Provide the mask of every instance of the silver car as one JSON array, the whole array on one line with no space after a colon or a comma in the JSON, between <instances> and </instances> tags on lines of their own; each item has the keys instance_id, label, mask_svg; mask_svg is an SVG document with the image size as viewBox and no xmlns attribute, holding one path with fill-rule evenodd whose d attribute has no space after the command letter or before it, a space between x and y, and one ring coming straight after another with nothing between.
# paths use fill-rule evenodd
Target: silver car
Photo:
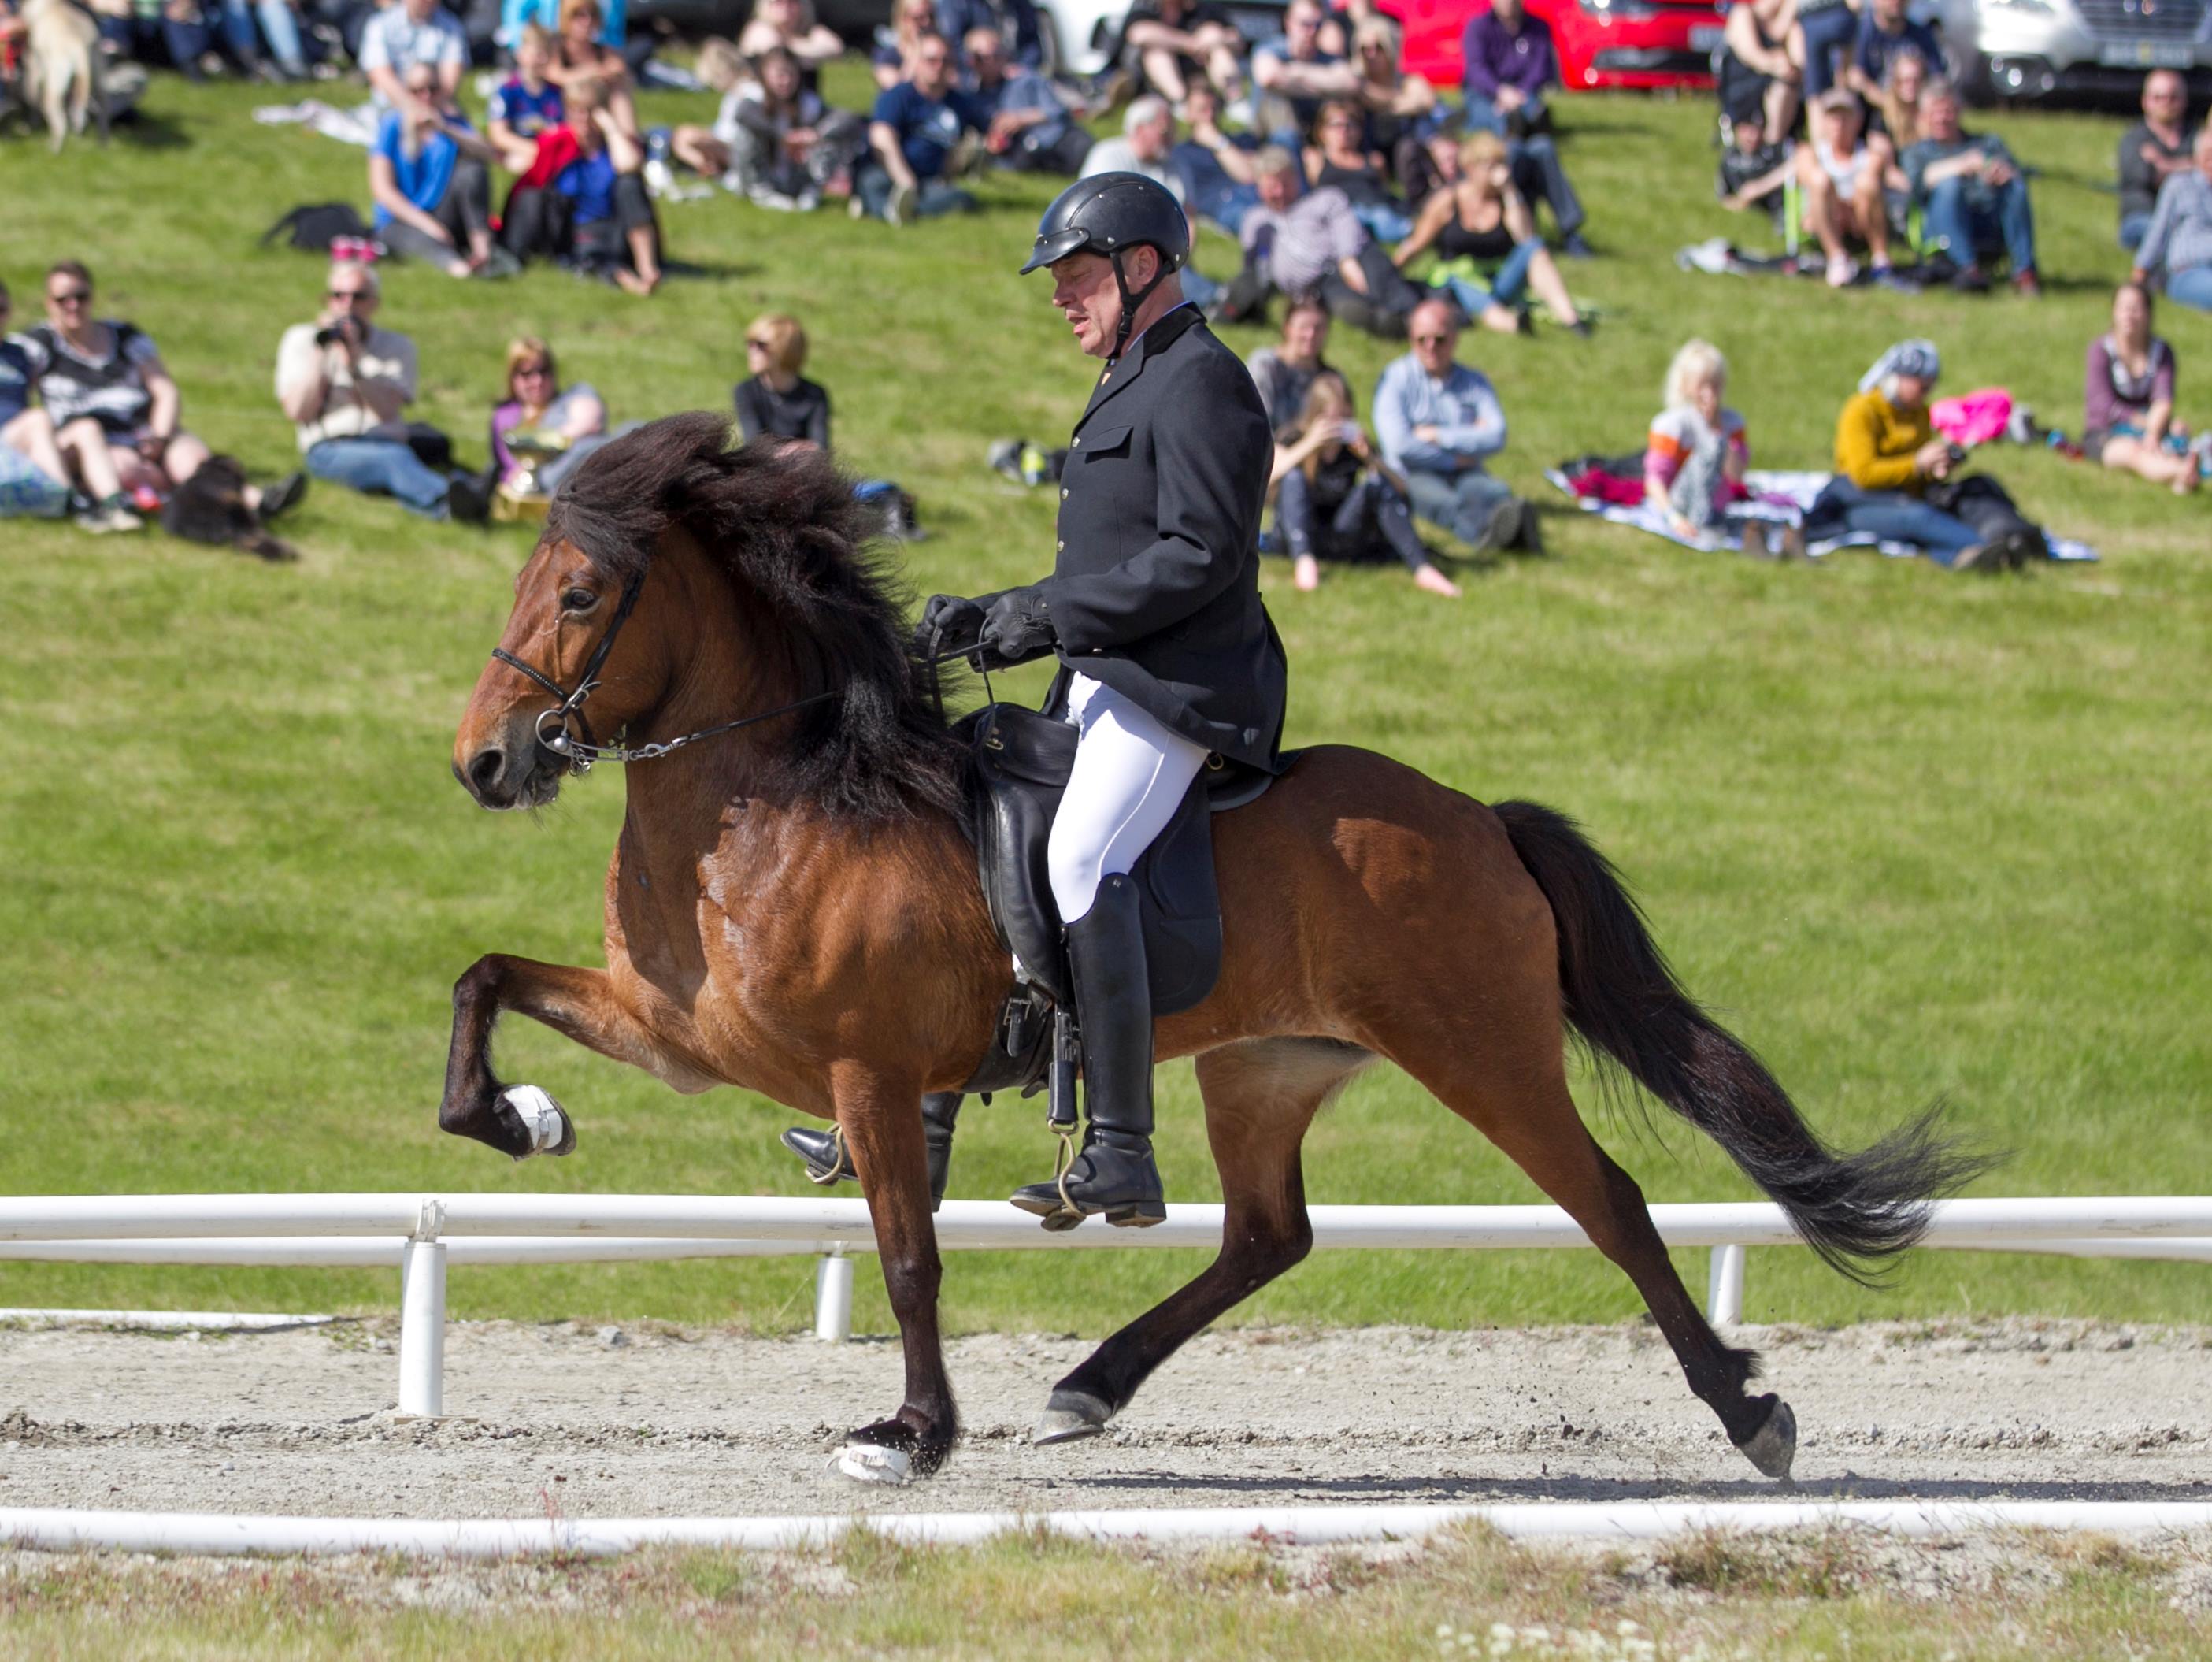
<instances>
[{"instance_id":1,"label":"silver car","mask_svg":"<svg viewBox=\"0 0 2212 1662\"><path fill-rule=\"evenodd\" d=\"M1938 0L1932 12L1968 90L1987 97L2032 99L2056 93L2134 95L2149 70L2173 68L2188 76L2197 98L2212 90L2212 4L2206 0Z\"/></svg>"}]
</instances>

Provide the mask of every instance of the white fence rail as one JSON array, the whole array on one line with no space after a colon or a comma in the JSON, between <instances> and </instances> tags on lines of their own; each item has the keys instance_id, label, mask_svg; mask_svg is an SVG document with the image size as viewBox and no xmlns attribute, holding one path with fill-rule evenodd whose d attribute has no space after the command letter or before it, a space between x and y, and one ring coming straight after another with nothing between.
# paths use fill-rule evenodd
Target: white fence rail
<instances>
[{"instance_id":1,"label":"white fence rail","mask_svg":"<svg viewBox=\"0 0 2212 1662\"><path fill-rule=\"evenodd\" d=\"M874 1250L865 1202L852 1199L621 1195L336 1193L0 1197L0 1260L307 1267L398 1267L402 1274L399 1411L432 1418L441 1415L447 1266L819 1254L816 1334L834 1341L849 1334L854 1254ZM2212 1196L1952 1200L1936 1204L1924 1245L1937 1248L2212 1262ZM1515 1249L1585 1247L1589 1239L1565 1213L1552 1206L1320 1206L1310 1208L1316 1249ZM1142 1231L1095 1227L1053 1233L1006 1203L948 1201L936 1217L938 1244L946 1250L1218 1248L1224 1208L1209 1205L1173 1205L1164 1223ZM1765 1202L1656 1204L1650 1216L1669 1247L1714 1249L1707 1313L1720 1326L1741 1320L1746 1248L1802 1245L1778 1207Z\"/></svg>"}]
</instances>

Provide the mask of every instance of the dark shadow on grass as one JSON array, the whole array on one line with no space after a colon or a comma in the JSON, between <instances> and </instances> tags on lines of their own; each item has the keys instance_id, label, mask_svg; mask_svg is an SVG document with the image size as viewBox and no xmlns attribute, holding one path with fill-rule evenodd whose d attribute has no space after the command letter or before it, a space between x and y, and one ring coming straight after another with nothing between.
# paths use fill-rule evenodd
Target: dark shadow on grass
<instances>
[{"instance_id":1,"label":"dark shadow on grass","mask_svg":"<svg viewBox=\"0 0 2212 1662\"><path fill-rule=\"evenodd\" d=\"M112 123L113 138L135 149L161 150L184 149L192 143L179 123L139 107ZM72 143L97 143L89 134Z\"/></svg>"}]
</instances>

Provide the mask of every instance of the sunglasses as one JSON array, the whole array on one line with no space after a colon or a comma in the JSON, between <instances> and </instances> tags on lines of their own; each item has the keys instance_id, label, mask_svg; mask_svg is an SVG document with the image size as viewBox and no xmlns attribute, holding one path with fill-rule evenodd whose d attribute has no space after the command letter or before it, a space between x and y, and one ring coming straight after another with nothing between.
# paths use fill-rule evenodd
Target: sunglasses
<instances>
[{"instance_id":1,"label":"sunglasses","mask_svg":"<svg viewBox=\"0 0 2212 1662\"><path fill-rule=\"evenodd\" d=\"M513 373L514 379L534 379L551 376L552 371L550 366L541 364L538 365L518 367Z\"/></svg>"},{"instance_id":2,"label":"sunglasses","mask_svg":"<svg viewBox=\"0 0 2212 1662\"><path fill-rule=\"evenodd\" d=\"M1455 338L1449 334L1430 334L1412 336L1413 344L1422 346L1449 343Z\"/></svg>"},{"instance_id":3,"label":"sunglasses","mask_svg":"<svg viewBox=\"0 0 2212 1662\"><path fill-rule=\"evenodd\" d=\"M88 289L57 292L50 292L47 296L50 302L58 305L72 305L88 302L93 292Z\"/></svg>"},{"instance_id":4,"label":"sunglasses","mask_svg":"<svg viewBox=\"0 0 2212 1662\"><path fill-rule=\"evenodd\" d=\"M342 301L358 303L372 300L375 297L366 289L342 290L326 290L326 298L332 301Z\"/></svg>"},{"instance_id":5,"label":"sunglasses","mask_svg":"<svg viewBox=\"0 0 2212 1662\"><path fill-rule=\"evenodd\" d=\"M765 351L772 350L772 343L765 339L757 338L749 338L744 343L747 350L759 350Z\"/></svg>"}]
</instances>

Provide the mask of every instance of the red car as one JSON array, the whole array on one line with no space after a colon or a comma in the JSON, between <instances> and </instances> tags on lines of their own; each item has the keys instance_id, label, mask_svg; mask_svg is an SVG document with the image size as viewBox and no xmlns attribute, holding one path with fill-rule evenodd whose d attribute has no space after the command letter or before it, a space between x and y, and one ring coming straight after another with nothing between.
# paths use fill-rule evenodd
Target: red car
<instances>
[{"instance_id":1,"label":"red car","mask_svg":"<svg viewBox=\"0 0 2212 1662\"><path fill-rule=\"evenodd\" d=\"M1549 24L1557 48L1563 86L1569 90L1603 88L1645 89L1711 87L1711 56L1720 41L1726 9L1716 0L1526 0L1528 15ZM1401 21L1405 35L1404 64L1443 89L1458 88L1462 76L1462 37L1469 18L1487 7L1488 0L1386 0L1383 8Z\"/></svg>"}]
</instances>

